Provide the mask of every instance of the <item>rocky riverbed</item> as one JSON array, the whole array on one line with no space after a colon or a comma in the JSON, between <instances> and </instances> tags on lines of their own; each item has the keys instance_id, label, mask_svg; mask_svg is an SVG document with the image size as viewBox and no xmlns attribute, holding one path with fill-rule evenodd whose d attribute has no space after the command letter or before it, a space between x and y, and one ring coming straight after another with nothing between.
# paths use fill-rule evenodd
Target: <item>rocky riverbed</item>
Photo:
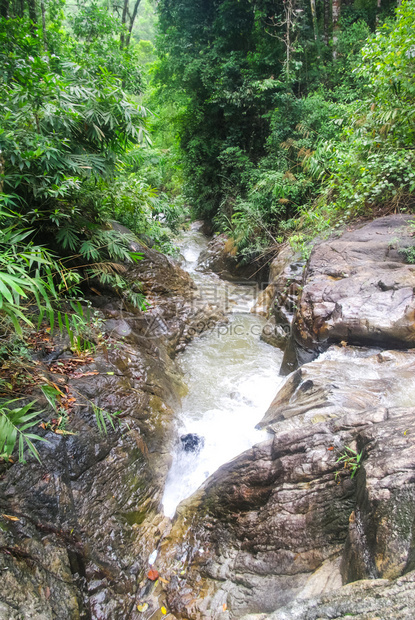
<instances>
[{"instance_id":1,"label":"rocky riverbed","mask_svg":"<svg viewBox=\"0 0 415 620\"><path fill-rule=\"evenodd\" d=\"M41 464L30 458L27 464L3 465L0 483L0 514L0 544L0 566L2 577L0 600L0 618L6 620L23 619L128 618L136 606L137 578L148 568L148 558L164 531L165 520L160 508L172 447L176 440L173 413L186 389L174 358L196 334L223 317L217 310L195 303L197 296L194 283L188 274L161 254L136 243L132 249L144 252L144 259L131 268L128 275L132 283L140 281L152 307L146 312L126 311L118 299L102 295L93 300L102 325L105 346L101 347L71 374L57 373L59 366L49 366L41 354L38 361L46 379L74 398L75 403L69 416L68 428L74 435L46 433L48 444L39 444ZM102 436L98 431L93 412L93 405L110 412L121 411L121 425ZM45 420L56 416L41 393L35 392L31 398L38 397L38 406L45 409ZM63 366L75 356L65 350L57 359ZM56 342L56 350L62 349L62 343Z\"/></svg>"},{"instance_id":2,"label":"rocky riverbed","mask_svg":"<svg viewBox=\"0 0 415 620\"><path fill-rule=\"evenodd\" d=\"M390 216L357 226L315 246L307 263L284 247L270 267L270 283L255 308L269 317L262 338L285 349L283 371L288 376L258 425L269 432L269 438L220 467L192 496L181 503L172 522L161 513L161 501L175 437L173 416L184 387L175 356L205 326L223 318L217 308L201 308L192 302L196 291L189 275L151 249L129 275L142 283L154 306L145 315L120 310L117 300L102 298L100 304L108 347L81 369L84 377L65 377L65 385L79 396L70 421L74 436L47 435L51 444L41 446L42 463L16 464L4 470L1 481L0 554L3 587L0 597L0 618L158 619L162 617L229 620L311 620L355 617L363 620L412 618L415 601L415 445L415 299L415 266L406 264L401 250L413 244L408 216ZM121 410L123 425L103 438L96 429L90 402L110 411ZM159 580L147 578L150 558Z\"/></svg>"},{"instance_id":3,"label":"rocky riverbed","mask_svg":"<svg viewBox=\"0 0 415 620\"><path fill-rule=\"evenodd\" d=\"M299 258L286 251L270 268L275 277L261 303L268 299L272 311L270 326L290 325L289 336L280 344L286 348L285 372L293 368L259 425L273 433L273 439L252 448L218 470L197 493L180 505L170 533L164 538L158 567L168 578L168 602L173 613L182 618L254 619L329 618L410 618L415 600L414 578L415 454L415 398L414 307L415 266L405 264L401 250L413 243L406 216L391 216L363 225L316 246L303 269ZM350 469L343 465L349 455Z\"/></svg>"}]
</instances>

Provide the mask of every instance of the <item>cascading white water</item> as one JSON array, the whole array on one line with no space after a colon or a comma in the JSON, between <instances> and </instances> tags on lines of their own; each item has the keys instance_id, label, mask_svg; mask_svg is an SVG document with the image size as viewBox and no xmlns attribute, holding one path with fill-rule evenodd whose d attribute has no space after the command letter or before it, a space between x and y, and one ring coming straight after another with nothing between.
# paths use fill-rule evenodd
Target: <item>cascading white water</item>
<instances>
[{"instance_id":1,"label":"cascading white water","mask_svg":"<svg viewBox=\"0 0 415 620\"><path fill-rule=\"evenodd\" d=\"M225 282L212 273L200 273L196 271L197 258L208 242L195 225L179 242L182 254L186 261L185 268L193 275L201 294L208 293L207 302L215 301L229 312L229 324L220 325L193 341L179 359L188 388L188 393L182 403L182 408L177 420L179 436L194 434L201 438L199 448L194 451L184 451L183 442L179 441L173 456L173 462L167 478L163 499L164 513L172 518L179 502L197 490L204 480L222 465L267 436L266 432L256 430L255 426L261 419L283 380L278 374L282 358L282 352L259 340L264 318L249 312L255 298L255 286Z\"/></svg>"}]
</instances>

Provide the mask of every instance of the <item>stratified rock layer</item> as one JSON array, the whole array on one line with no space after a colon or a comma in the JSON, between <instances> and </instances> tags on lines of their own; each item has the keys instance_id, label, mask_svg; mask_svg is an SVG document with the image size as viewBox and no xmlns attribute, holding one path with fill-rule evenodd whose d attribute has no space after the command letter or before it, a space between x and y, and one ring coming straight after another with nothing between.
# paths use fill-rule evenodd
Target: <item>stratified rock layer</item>
<instances>
[{"instance_id":1,"label":"stratified rock layer","mask_svg":"<svg viewBox=\"0 0 415 620\"><path fill-rule=\"evenodd\" d=\"M414 617L415 595L415 571L413 571L394 581L380 580L362 580L345 586L326 595L302 601L298 601L271 614L249 615L244 616L241 620L350 620L351 617L355 620L410 620Z\"/></svg>"},{"instance_id":2,"label":"stratified rock layer","mask_svg":"<svg viewBox=\"0 0 415 620\"><path fill-rule=\"evenodd\" d=\"M174 439L173 408L177 406L184 387L173 357L196 334L217 318L208 307L202 308L195 301L194 285L188 274L157 252L134 242L131 247L145 256L127 274L133 287L139 282L152 305L146 313L126 309L117 298L102 295L93 301L98 305L105 346L100 346L91 360L77 366L77 373L67 376L44 369L45 377L75 399L74 409L70 412L67 428L73 435L46 433L49 444L39 444L40 464L30 457L27 464L3 465L0 483L0 568L2 572L2 586L0 594L0 618L6 620L50 619L69 620L80 618L123 620L137 613L135 600L139 576L147 572L148 560L164 529L165 521L159 510ZM108 423L108 435L99 435L92 405L110 412L121 412L121 426L114 429ZM64 351L58 361L64 362L73 355ZM39 395L39 409L48 407L48 403ZM53 411L45 413L46 420L57 416Z\"/></svg>"},{"instance_id":3,"label":"stratified rock layer","mask_svg":"<svg viewBox=\"0 0 415 620\"><path fill-rule=\"evenodd\" d=\"M163 541L159 567L169 576L168 601L177 617L218 619L263 618L341 618L353 615L363 619L409 617L414 600L415 533L415 352L411 352L415 342L415 266L405 264L402 249L414 244L407 216L389 216L369 223L316 246L304 270L281 255L272 284L275 293L273 325L291 324L291 333L286 350L285 371L293 370L259 425L274 434L272 439L251 449L218 470L196 494L181 504L169 536ZM312 362L322 350L327 353ZM397 601L388 599L394 592Z\"/></svg>"},{"instance_id":4,"label":"stratified rock layer","mask_svg":"<svg viewBox=\"0 0 415 620\"><path fill-rule=\"evenodd\" d=\"M412 618L415 599L415 390L414 311L415 267L404 263L401 250L413 243L407 217L389 215L316 246L303 273L301 262L284 254L274 264L273 290L264 297L268 305L276 295L272 312L275 326L292 325L286 349L285 370L294 369L259 424L273 436L219 469L193 496L181 504L171 528L158 511L174 435L171 413L182 388L173 357L208 321L210 310L198 308L189 276L151 249L131 272L131 279L141 281L154 306L146 315L123 311L115 300L102 298L103 329L111 346L81 370L100 374L66 378L66 386L79 399L70 420L75 436L48 435L51 445L39 447L43 464L11 465L0 481L0 564L3 587L0 596L0 619L117 619L158 618L151 606L142 615L136 604L148 601L166 606L173 617L200 620L311 620L356 617L362 620ZM91 402L110 411L122 410L126 425L102 438L96 430ZM155 567L162 577L155 589L145 577L149 554L159 546Z\"/></svg>"},{"instance_id":5,"label":"stratified rock layer","mask_svg":"<svg viewBox=\"0 0 415 620\"><path fill-rule=\"evenodd\" d=\"M164 543L163 571L176 566L178 575L171 574L170 606L184 617L240 618L249 613L271 612L291 601L317 595L340 587L342 583L367 578L397 578L413 566L415 555L412 541L415 509L415 450L412 439L415 435L415 399L412 379L415 368L415 353L384 352L381 356L364 350L361 358L356 351L332 349L328 354L332 359L313 362L302 367L282 389L281 402L274 402L264 421L274 433L273 439L250 450L220 469L197 494L181 505L170 536ZM347 452L348 447L362 457L361 464L353 478L337 459ZM358 388L359 378L366 370L367 376ZM225 603L228 616L221 615ZM350 372L345 376L345 364Z\"/></svg>"},{"instance_id":6,"label":"stratified rock layer","mask_svg":"<svg viewBox=\"0 0 415 620\"><path fill-rule=\"evenodd\" d=\"M415 346L415 265L405 264L402 250L413 244L412 228L409 224L411 216L395 215L381 218L344 233L340 237L318 244L313 250L303 277L303 288L294 320L291 345L287 350L285 364L286 370L291 370L300 364L313 359L317 353L325 349L329 344L343 341L350 344L404 349Z\"/></svg>"}]
</instances>

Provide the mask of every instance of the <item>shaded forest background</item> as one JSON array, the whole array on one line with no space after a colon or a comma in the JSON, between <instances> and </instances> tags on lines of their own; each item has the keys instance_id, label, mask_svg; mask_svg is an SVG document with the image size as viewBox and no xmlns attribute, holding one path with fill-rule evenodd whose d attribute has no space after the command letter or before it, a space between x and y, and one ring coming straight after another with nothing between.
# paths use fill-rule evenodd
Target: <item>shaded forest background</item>
<instances>
[{"instance_id":1,"label":"shaded forest background","mask_svg":"<svg viewBox=\"0 0 415 620\"><path fill-rule=\"evenodd\" d=\"M134 0L67 3L62 0L1 0L2 132L2 207L34 230L30 240L42 243L54 230L53 250L61 256L71 250L97 260L94 237L108 218L117 218L162 250L172 252L171 234L189 214L209 220L214 230L227 232L234 241L236 250L248 260L289 238L306 252L309 238L352 217L369 214L375 209L411 209L413 188L414 70L413 0L399 6L387 0L212 0Z\"/></svg>"}]
</instances>

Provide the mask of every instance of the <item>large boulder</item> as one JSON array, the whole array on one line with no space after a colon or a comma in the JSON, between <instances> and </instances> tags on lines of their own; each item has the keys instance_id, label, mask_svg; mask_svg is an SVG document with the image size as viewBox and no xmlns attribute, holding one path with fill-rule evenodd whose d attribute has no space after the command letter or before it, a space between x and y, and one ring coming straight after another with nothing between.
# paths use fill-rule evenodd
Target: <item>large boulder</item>
<instances>
[{"instance_id":1,"label":"large boulder","mask_svg":"<svg viewBox=\"0 0 415 620\"><path fill-rule=\"evenodd\" d=\"M200 254L198 263L200 271L212 271L216 273L223 279L233 281L266 281L268 273L268 266L262 261L244 261L237 255L237 247L232 239L223 233L212 238L208 245L207 249Z\"/></svg>"},{"instance_id":2,"label":"large boulder","mask_svg":"<svg viewBox=\"0 0 415 620\"><path fill-rule=\"evenodd\" d=\"M190 275L175 262L163 254L147 246L132 234L130 230L113 220L112 226L117 232L127 235L131 250L140 254L142 258L133 264L129 263L126 276L132 284L133 290L140 291L145 295L148 306L144 313L129 307L129 313L125 309L125 302L121 299L117 302L110 296L93 297L94 305L103 308L107 317L117 320L118 330L122 329L119 321L128 315L134 323L133 331L138 344L152 340L156 342L162 342L171 356L184 349L194 336L211 328L216 322L224 320L224 316L217 306L212 306L200 297L195 284ZM141 335L145 340L137 338ZM129 334L132 329L127 329ZM126 335L120 332L120 336Z\"/></svg>"},{"instance_id":3,"label":"large boulder","mask_svg":"<svg viewBox=\"0 0 415 620\"><path fill-rule=\"evenodd\" d=\"M415 362L415 353L359 351L333 348L326 358L309 363L283 386L267 425L275 437L239 456L216 472L194 496L180 505L170 534L163 542L158 568L170 581L166 587L170 609L180 617L197 618L239 619L248 614L269 614L295 601L290 609L304 600L337 590L344 584L360 579L381 580L384 586L413 568L415 559L413 540L415 505L415 450L411 438L415 433L415 403L412 374ZM349 469L337 460L344 455L352 455Z\"/></svg>"},{"instance_id":4,"label":"large boulder","mask_svg":"<svg viewBox=\"0 0 415 620\"><path fill-rule=\"evenodd\" d=\"M250 311L267 317L267 321L262 330L261 338L266 342L284 350L290 338L293 319L296 311L298 301L302 288L305 260L287 244L282 246L270 264L269 277L269 284L259 295L256 303Z\"/></svg>"},{"instance_id":5,"label":"large boulder","mask_svg":"<svg viewBox=\"0 0 415 620\"><path fill-rule=\"evenodd\" d=\"M271 614L247 615L240 620L332 620L337 619L352 620L412 620L414 616L415 596L415 571L412 571L395 580L378 579L374 580L363 580L355 582L321 596L294 602Z\"/></svg>"},{"instance_id":6,"label":"large boulder","mask_svg":"<svg viewBox=\"0 0 415 620\"><path fill-rule=\"evenodd\" d=\"M333 343L345 342L353 345L390 347L403 349L415 347L415 300L414 296L415 282L415 265L405 264L402 250L414 244L413 230L409 223L413 217L408 215L391 215L372 221L315 246L304 273L303 287L293 325L291 345L287 350L284 364L285 372L292 370L300 364L310 360Z\"/></svg>"}]
</instances>

